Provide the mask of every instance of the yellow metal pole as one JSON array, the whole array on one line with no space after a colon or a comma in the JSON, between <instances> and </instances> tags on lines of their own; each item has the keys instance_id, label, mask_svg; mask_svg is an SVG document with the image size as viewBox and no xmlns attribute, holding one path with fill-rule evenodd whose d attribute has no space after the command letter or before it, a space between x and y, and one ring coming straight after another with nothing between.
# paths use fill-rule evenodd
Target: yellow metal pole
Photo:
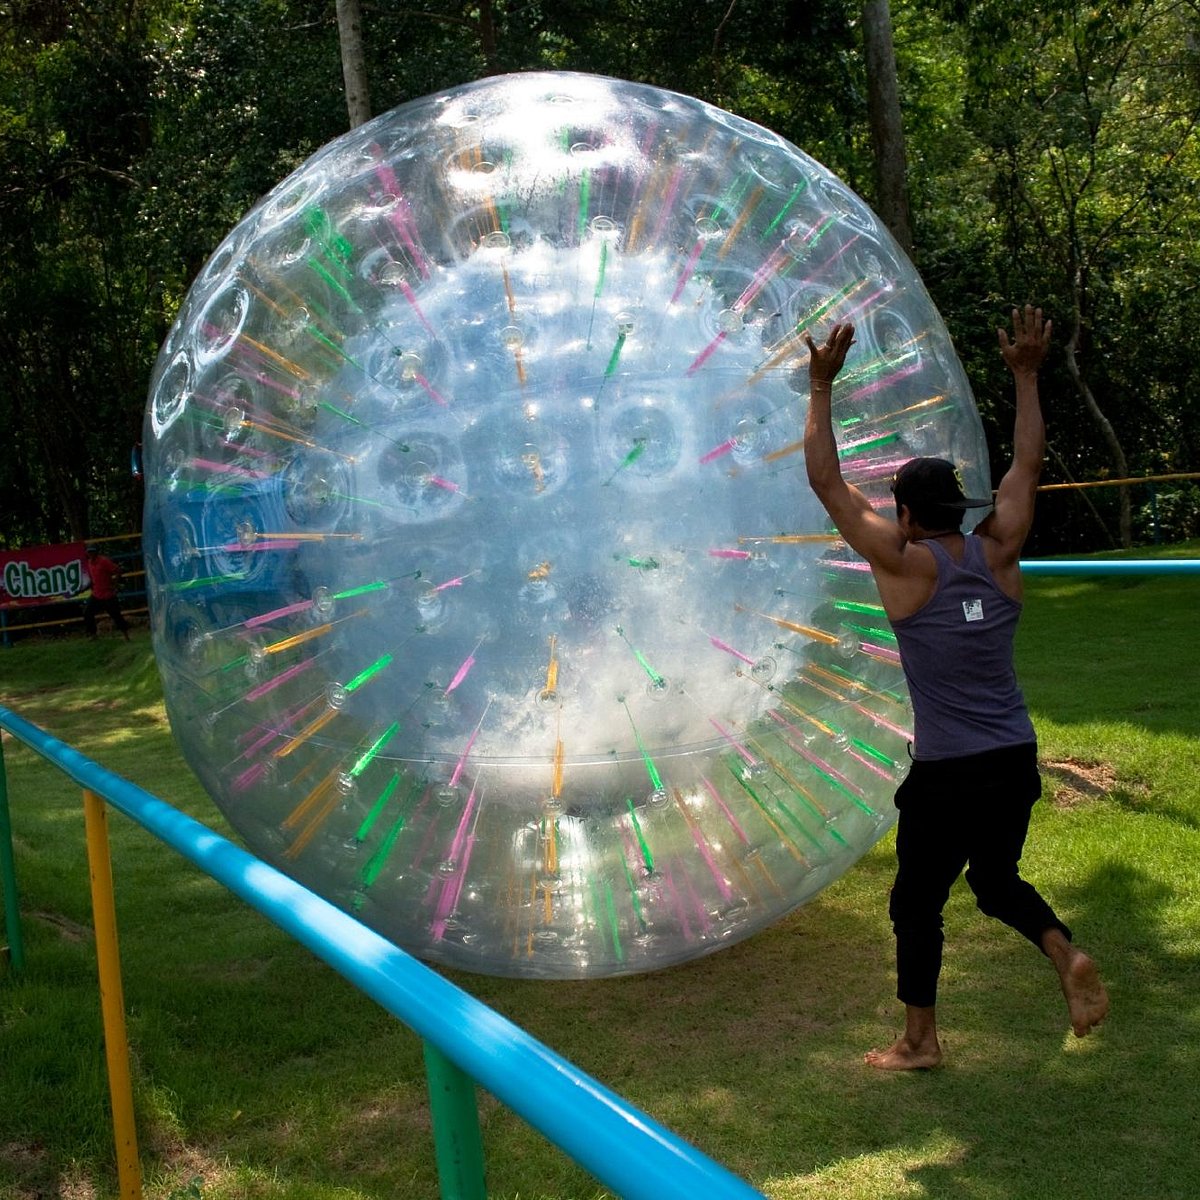
<instances>
[{"instance_id":1,"label":"yellow metal pole","mask_svg":"<svg viewBox=\"0 0 1200 1200\"><path fill-rule=\"evenodd\" d=\"M103 800L89 789L83 789L83 797L104 1037L113 1120L120 1200L141 1200L143 1192L137 1143L118 945L106 810Z\"/></svg>"}]
</instances>

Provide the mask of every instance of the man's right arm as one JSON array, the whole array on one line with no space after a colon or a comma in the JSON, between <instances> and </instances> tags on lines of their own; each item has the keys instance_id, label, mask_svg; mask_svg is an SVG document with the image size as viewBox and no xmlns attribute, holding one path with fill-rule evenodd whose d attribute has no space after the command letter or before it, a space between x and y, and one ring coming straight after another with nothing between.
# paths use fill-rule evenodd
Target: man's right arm
<instances>
[{"instance_id":1,"label":"man's right arm","mask_svg":"<svg viewBox=\"0 0 1200 1200\"><path fill-rule=\"evenodd\" d=\"M832 386L853 340L853 325L834 325L825 345L819 346L805 333L810 352L810 402L805 426L804 449L807 474L810 486L846 542L875 568L895 575L901 572L905 540L895 523L878 516L860 490L847 483L843 477L832 422Z\"/></svg>"}]
</instances>

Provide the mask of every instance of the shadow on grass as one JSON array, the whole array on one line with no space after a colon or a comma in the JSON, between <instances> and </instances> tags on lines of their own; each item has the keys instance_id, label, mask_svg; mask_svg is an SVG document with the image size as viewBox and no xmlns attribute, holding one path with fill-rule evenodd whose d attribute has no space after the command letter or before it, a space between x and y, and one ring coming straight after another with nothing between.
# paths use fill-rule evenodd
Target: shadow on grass
<instances>
[{"instance_id":1,"label":"shadow on grass","mask_svg":"<svg viewBox=\"0 0 1200 1200\"><path fill-rule=\"evenodd\" d=\"M892 995L891 942L882 916L861 916L864 904L884 906L893 864L882 848L866 858L848 878L777 926L713 958L640 978L560 985L466 981L466 986L774 1197L858 1195L956 1197L1055 1198L1109 1196L1162 1200L1200 1195L1200 1153L1195 1135L1197 1105L1187 1080L1195 1077L1200 959L1174 950L1161 936L1171 886L1132 865L1113 861L1056 897L1066 911L1082 913L1113 996L1111 1024L1086 1040L1070 1035L1053 971L1021 938L976 913L959 886L948 921L950 942L943 1012L947 1065L940 1071L897 1075L874 1072L861 1063L861 1051L898 1028L902 1011ZM834 1163L847 1182L864 1172L856 1190L841 1191L827 1175ZM869 1182L884 1161L884 1182Z\"/></svg>"},{"instance_id":2,"label":"shadow on grass","mask_svg":"<svg viewBox=\"0 0 1200 1200\"><path fill-rule=\"evenodd\" d=\"M110 821L130 1033L135 1054L141 1146L150 1172L229 1162L284 1182L277 1194L332 1195L339 1185L357 1188L366 1197L437 1195L420 1048L417 1038L281 933L136 826L118 817ZM782 1068L845 1053L845 1024L869 975L873 994L889 987L887 955L847 953L879 940L840 881L812 903L751 940L695 963L650 975L574 983L543 983L445 973L597 1078L733 1169L753 1178L760 1161L746 1130L786 1126L794 1114L775 1083ZM86 1051L100 1042L92 946L61 942L52 921L39 921L29 949L34 975L53 976L60 1009L34 1004L12 1030L11 1077L23 1079L19 1106L0 1116L0 1145L23 1147L48 1140L36 1132L69 1092L76 1103L63 1138L20 1171L19 1186L40 1186L69 1162L108 1161L107 1102L98 1063ZM65 921L90 922L82 823L75 786L25 750L10 755L14 815L25 854L53 844L62 858L23 899L23 905ZM215 828L223 824L186 772L165 728L85 706L67 711L48 695L27 698L21 713ZM579 1200L599 1194L598 1186L573 1163L543 1147L520 1119L485 1096L482 1105L490 1196ZM40 1066L46 1046L65 1037L84 1050L51 1079ZM891 867L885 856L876 856L854 875L885 895ZM71 1026L55 1030L67 1011L75 1013Z\"/></svg>"},{"instance_id":3,"label":"shadow on grass","mask_svg":"<svg viewBox=\"0 0 1200 1200\"><path fill-rule=\"evenodd\" d=\"M855 1113L847 1111L847 1077L862 1074L855 1031L874 1016L876 1000L892 992L891 947L877 913L884 909L892 872L890 853L881 847L805 906L750 939L704 959L656 973L619 979L556 983L455 976L462 985L735 1172L762 1187L765 1179L823 1161L844 1130L856 1147ZM516 1146L514 1142L498 1147L501 1158ZM863 916L862 894L874 896Z\"/></svg>"},{"instance_id":4,"label":"shadow on grass","mask_svg":"<svg viewBox=\"0 0 1200 1200\"><path fill-rule=\"evenodd\" d=\"M1109 1025L1083 1041L1065 1033L1065 1019L1051 970L1023 941L970 912L960 894L948 924L953 945L941 1005L948 1064L940 1071L907 1075L879 1075L851 1082L849 1073L808 1074L803 1083L819 1106L837 1114L838 1131L814 1145L806 1128L798 1121L792 1162L760 1163L751 1178L808 1176L811 1189L779 1190L782 1196L826 1195L817 1185L822 1165L843 1158L893 1154L908 1163L881 1194L951 1197L1003 1196L1011 1200L1087 1196L1159 1199L1200 1195L1200 1151L1195 1134L1198 1107L1187 1079L1195 1078L1200 959L1172 948L1161 936L1173 891L1168 884L1128 864L1113 861L1058 898L1064 909L1084 914L1114 1001Z\"/></svg>"},{"instance_id":5,"label":"shadow on grass","mask_svg":"<svg viewBox=\"0 0 1200 1200\"><path fill-rule=\"evenodd\" d=\"M1200 1195L1194 1090L1200 1041L1200 964L1169 919L1176 890L1154 860L1129 853L1050 897L1065 912L1076 913L1110 985L1115 1010L1108 1026L1091 1039L1064 1041L1065 1019L1050 968L1016 935L976 914L960 883L947 914L948 948L942 1014L948 1066L930 1074L883 1075L862 1065L862 1050L890 1039L899 1023L885 903L893 869L890 838L812 902L753 938L702 960L651 975L553 984L444 973L772 1197L911 1196L1056 1200L1079 1196L1159 1200ZM415 1037L281 933L123 818L112 823L128 1009L136 1056L144 1153L167 1168L232 1161L282 1183L261 1195L332 1195L345 1186L366 1197L437 1195L419 1044ZM99 1044L94 971L89 944L63 942L51 922L40 922L30 957L41 977L8 1029L11 1079L22 1078L22 1108L0 1112L0 1147L24 1146L64 1095L90 1106L53 1150L58 1163L108 1156L107 1097L92 1050ZM50 669L16 708L97 759L223 831L223 822L184 767L164 725L106 703L104 669L146 650L107 647L81 700L61 708ZM78 851L22 900L32 910L89 922L81 816L74 787L26 754L9 756L15 820L23 856L77 837ZM581 1200L598 1192L583 1171L547 1152L518 1118L484 1097L483 1114L491 1196ZM39 1047L67 1040L83 1048L63 1075L47 1080ZM1153 819L1124 805L1113 819L1122 823ZM834 1167L851 1183L843 1191L830 1177Z\"/></svg>"},{"instance_id":6,"label":"shadow on grass","mask_svg":"<svg viewBox=\"0 0 1200 1200\"><path fill-rule=\"evenodd\" d=\"M960 883L951 904L943 1011L948 1067L919 1075L880 1075L861 1064L861 1052L891 1037L902 1013L893 996L892 943L884 911L893 868L890 838L815 900L752 939L690 964L647 975L564 984L445 974L774 1198L829 1196L831 1163L848 1172L895 1158L875 1195L1002 1196L1015 1200L1093 1195L1160 1200L1199 1194L1192 1102L1173 1082L1195 1053L1200 970L1195 957L1174 953L1162 936L1171 887L1136 867L1114 861L1053 898L1066 911L1081 914L1114 996L1112 1024L1093 1039L1062 1042L1065 1021L1049 967L1017 936L976 914ZM139 1071L144 1153L163 1164L230 1160L287 1182L280 1194L353 1184L366 1196L404 1195L436 1196L419 1042L407 1031L278 931L128 822L112 829L119 844L118 903L139 906L121 925L127 996ZM485 1097L482 1107L491 1196L577 1200L599 1194L587 1175L565 1159L530 1153L532 1135L521 1120ZM80 1008L95 1002L87 946L61 949L74 965L53 971L58 987L76 987ZM147 727L129 748L147 771L173 771L169 734ZM61 806L42 804L19 820L32 839L63 836ZM323 1161L308 1132L319 1125L347 1149L345 1162ZM99 1116L92 1136L104 1142L102 1084L87 1080ZM166 1096L164 1113L146 1112L153 1096ZM99 740L110 732L103 717L90 731Z\"/></svg>"}]
</instances>

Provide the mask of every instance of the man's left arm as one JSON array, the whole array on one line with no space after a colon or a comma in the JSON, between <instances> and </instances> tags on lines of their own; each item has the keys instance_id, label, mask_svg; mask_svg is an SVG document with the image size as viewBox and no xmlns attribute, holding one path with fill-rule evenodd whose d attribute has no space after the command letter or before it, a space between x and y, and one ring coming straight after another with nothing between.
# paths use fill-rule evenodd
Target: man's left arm
<instances>
[{"instance_id":1,"label":"man's left arm","mask_svg":"<svg viewBox=\"0 0 1200 1200\"><path fill-rule=\"evenodd\" d=\"M1026 305L1024 311L1014 308L1012 313L1013 335L1011 339L1004 329L998 331L1001 353L1014 378L1016 414L1013 437L1014 449L1013 460L998 487L994 511L981 523L976 532L993 540L997 548L997 556L992 567L1014 567L1033 521L1035 498L1045 452L1045 427L1040 405L1037 375L1049 349L1052 321L1043 319L1042 309Z\"/></svg>"}]
</instances>

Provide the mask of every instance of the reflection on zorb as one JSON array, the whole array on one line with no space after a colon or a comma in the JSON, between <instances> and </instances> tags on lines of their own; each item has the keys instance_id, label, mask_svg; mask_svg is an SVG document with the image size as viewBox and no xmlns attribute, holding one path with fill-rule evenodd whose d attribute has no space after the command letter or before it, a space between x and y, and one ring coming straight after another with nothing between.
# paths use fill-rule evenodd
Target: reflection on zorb
<instances>
[{"instance_id":1,"label":"reflection on zorb","mask_svg":"<svg viewBox=\"0 0 1200 1200\"><path fill-rule=\"evenodd\" d=\"M864 563L837 540L806 484L801 439L807 396L805 331L821 339L833 321L854 320L858 340L833 395L845 474L883 508L895 467L913 454L943 453L962 464L972 491L988 484L980 422L942 324L912 268L866 206L817 163L772 133L702 103L657 89L580 75L534 74L485 80L406 105L331 143L268 195L223 242L192 288L160 355L148 398L145 543L154 637L172 725L191 766L253 850L425 959L496 974L575 978L645 970L700 956L761 929L839 875L889 827L912 724L894 642Z\"/></svg>"}]
</instances>

